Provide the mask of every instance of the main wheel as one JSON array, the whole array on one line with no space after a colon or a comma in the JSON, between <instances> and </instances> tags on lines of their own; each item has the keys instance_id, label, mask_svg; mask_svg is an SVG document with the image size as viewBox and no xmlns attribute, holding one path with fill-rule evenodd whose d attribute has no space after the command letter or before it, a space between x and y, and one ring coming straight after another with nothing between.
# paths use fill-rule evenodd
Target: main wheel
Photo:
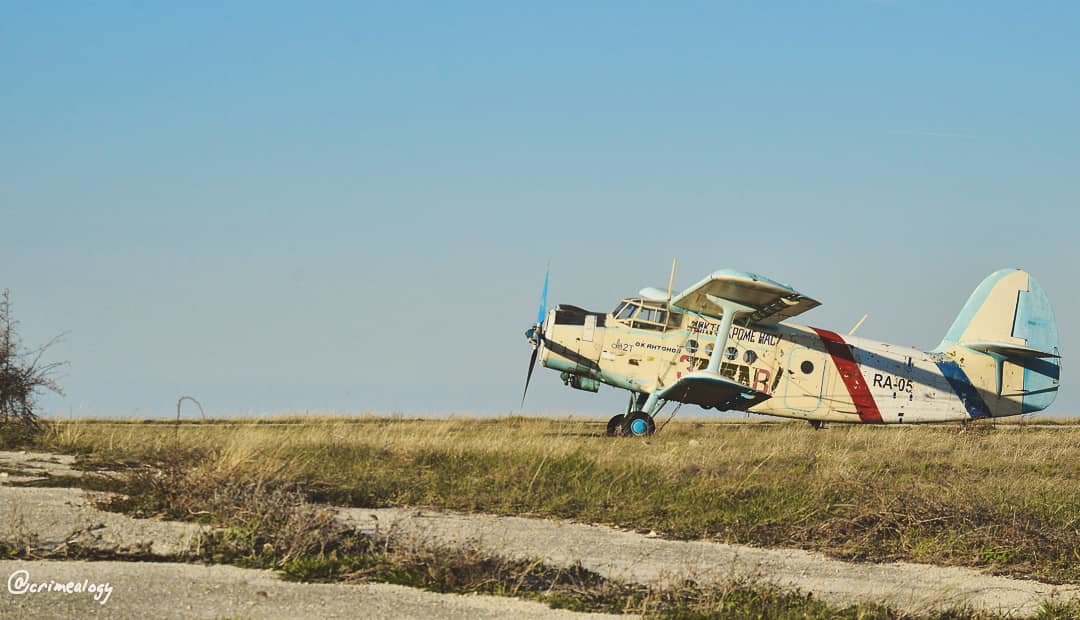
<instances>
[{"instance_id":1,"label":"main wheel","mask_svg":"<svg viewBox=\"0 0 1080 620\"><path fill-rule=\"evenodd\" d=\"M622 423L625 417L625 414L619 414L614 416L608 421L606 429L606 435L609 437L613 437L619 435Z\"/></svg>"},{"instance_id":2,"label":"main wheel","mask_svg":"<svg viewBox=\"0 0 1080 620\"><path fill-rule=\"evenodd\" d=\"M655 431L655 424L653 418L648 414L642 411L638 411L624 417L621 426L621 431L624 436L642 437L652 435Z\"/></svg>"}]
</instances>

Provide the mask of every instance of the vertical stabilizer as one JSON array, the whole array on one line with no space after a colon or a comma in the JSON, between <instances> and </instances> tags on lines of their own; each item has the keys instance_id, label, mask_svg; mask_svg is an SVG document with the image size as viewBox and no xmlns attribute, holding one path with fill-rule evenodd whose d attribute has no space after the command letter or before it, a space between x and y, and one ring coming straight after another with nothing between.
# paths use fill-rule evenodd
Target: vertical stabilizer
<instances>
[{"instance_id":1,"label":"vertical stabilizer","mask_svg":"<svg viewBox=\"0 0 1080 620\"><path fill-rule=\"evenodd\" d=\"M989 406L991 416L1012 415L1042 410L1049 406L1056 397L1060 374L1060 356L1056 323L1048 298L1039 283L1027 272L1017 269L1002 269L988 276L973 292L936 351L950 354L960 360L965 374Z\"/></svg>"}]
</instances>

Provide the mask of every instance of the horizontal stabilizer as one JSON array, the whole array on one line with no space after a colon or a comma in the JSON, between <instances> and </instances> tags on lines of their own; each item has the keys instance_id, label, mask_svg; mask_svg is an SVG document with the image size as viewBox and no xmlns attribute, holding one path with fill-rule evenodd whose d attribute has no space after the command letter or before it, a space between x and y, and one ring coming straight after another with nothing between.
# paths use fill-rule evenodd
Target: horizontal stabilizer
<instances>
[{"instance_id":1,"label":"horizontal stabilizer","mask_svg":"<svg viewBox=\"0 0 1080 620\"><path fill-rule=\"evenodd\" d=\"M1009 357L1058 358L1062 357L1058 353L1038 350L1030 347L1009 343L980 341L970 342L965 341L961 344L968 348L983 352L994 353Z\"/></svg>"}]
</instances>

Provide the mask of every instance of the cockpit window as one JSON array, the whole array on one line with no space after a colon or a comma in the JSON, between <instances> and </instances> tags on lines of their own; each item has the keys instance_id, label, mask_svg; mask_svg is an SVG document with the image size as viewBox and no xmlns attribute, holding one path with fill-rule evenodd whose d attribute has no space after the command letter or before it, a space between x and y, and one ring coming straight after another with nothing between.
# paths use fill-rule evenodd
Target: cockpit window
<instances>
[{"instance_id":1,"label":"cockpit window","mask_svg":"<svg viewBox=\"0 0 1080 620\"><path fill-rule=\"evenodd\" d=\"M650 304L648 305L643 305L631 325L634 328L658 331L664 331L667 327L667 312L662 305Z\"/></svg>"},{"instance_id":2,"label":"cockpit window","mask_svg":"<svg viewBox=\"0 0 1080 620\"><path fill-rule=\"evenodd\" d=\"M632 321L631 326L635 328L662 331L666 328L666 312L656 310L647 308L643 308L639 313L636 320Z\"/></svg>"},{"instance_id":3,"label":"cockpit window","mask_svg":"<svg viewBox=\"0 0 1080 620\"><path fill-rule=\"evenodd\" d=\"M634 298L623 300L611 314L615 319L623 321L633 328L663 331L670 327L677 328L682 324L682 315L677 313L668 313L667 303Z\"/></svg>"},{"instance_id":4,"label":"cockpit window","mask_svg":"<svg viewBox=\"0 0 1080 620\"><path fill-rule=\"evenodd\" d=\"M658 309L645 307L638 313L638 319L655 323L666 323L666 312Z\"/></svg>"}]
</instances>

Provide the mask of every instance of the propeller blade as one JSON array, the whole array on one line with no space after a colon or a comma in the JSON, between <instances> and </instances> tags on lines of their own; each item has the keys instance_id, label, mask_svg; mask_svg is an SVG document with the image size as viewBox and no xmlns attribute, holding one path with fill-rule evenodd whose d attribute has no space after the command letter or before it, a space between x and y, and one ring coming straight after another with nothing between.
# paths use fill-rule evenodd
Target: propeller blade
<instances>
[{"instance_id":1,"label":"propeller blade","mask_svg":"<svg viewBox=\"0 0 1080 620\"><path fill-rule=\"evenodd\" d=\"M547 299L549 286L550 272L550 263L549 261L545 274L544 284L541 294L536 324L525 333L527 337L531 342L535 339L526 377L525 387L524 387L521 406L524 406L526 395L540 350L543 345L544 340L543 327L547 312Z\"/></svg>"},{"instance_id":2,"label":"propeller blade","mask_svg":"<svg viewBox=\"0 0 1080 620\"><path fill-rule=\"evenodd\" d=\"M539 342L533 350L529 364L527 374L521 405L523 408L527 392L531 378L537 359L540 347Z\"/></svg>"},{"instance_id":3,"label":"propeller blade","mask_svg":"<svg viewBox=\"0 0 1080 620\"><path fill-rule=\"evenodd\" d=\"M545 273L545 278L541 296L537 320L537 324L543 324L546 317L547 304L547 300L549 284L550 267L549 266Z\"/></svg>"}]
</instances>

